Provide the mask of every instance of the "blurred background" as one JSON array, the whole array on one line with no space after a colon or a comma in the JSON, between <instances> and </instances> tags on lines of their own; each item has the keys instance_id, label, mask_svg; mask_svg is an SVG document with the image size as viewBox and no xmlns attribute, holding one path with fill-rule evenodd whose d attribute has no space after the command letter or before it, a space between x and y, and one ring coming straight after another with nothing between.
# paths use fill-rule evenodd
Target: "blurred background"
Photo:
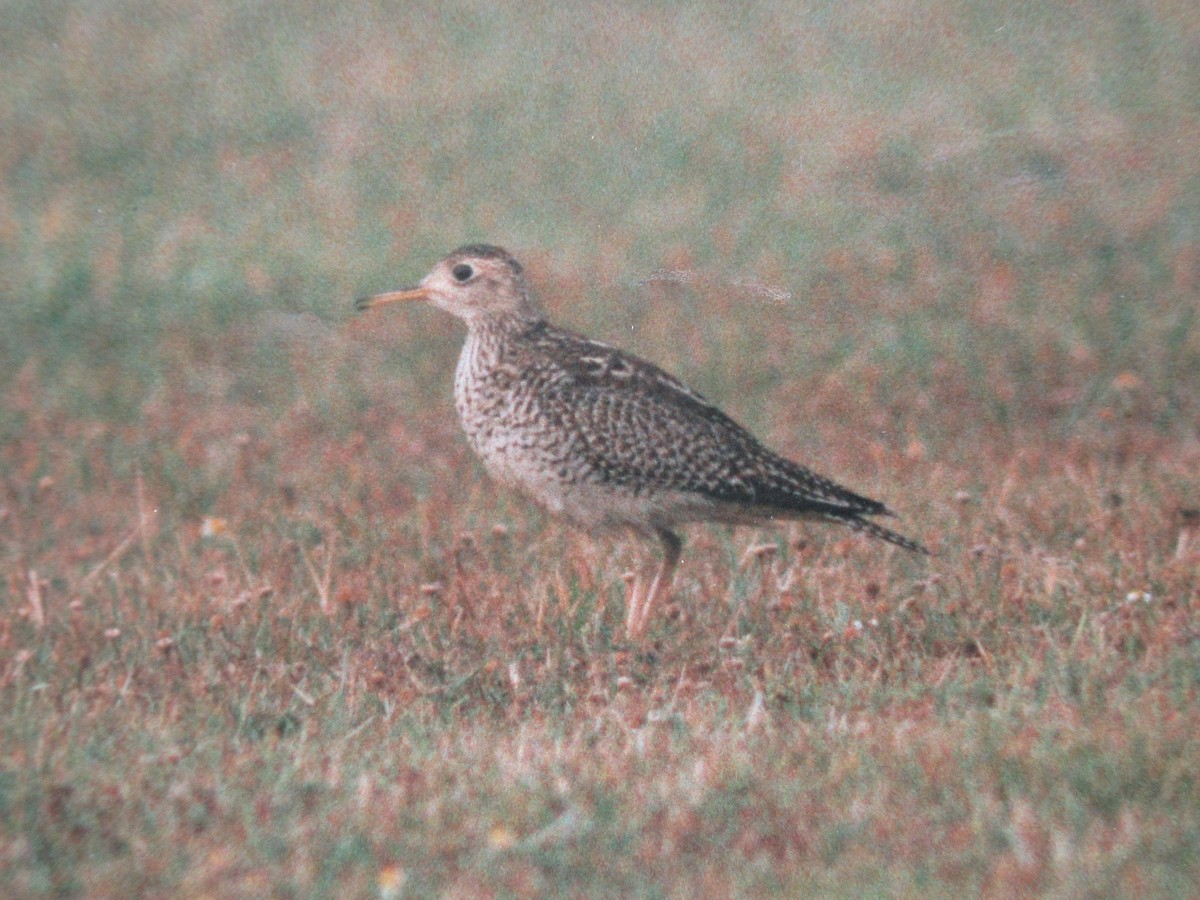
<instances>
[{"instance_id":1,"label":"blurred background","mask_svg":"<svg viewBox=\"0 0 1200 900\"><path fill-rule=\"evenodd\" d=\"M558 321L649 356L687 379L782 449L871 473L884 458L964 460L985 447L1002 458L1031 440L1076 441L1117 458L1163 443L1194 448L1200 387L1200 152L1200 15L1192 2L1074 4L945 2L599 4L381 3L124 3L7 2L0 48L0 432L7 443L45 431L37 453L18 462L35 474L56 442L91 458L90 478L148 467L187 516L212 511L249 446L274 455L270 479L302 483L326 470L302 472L318 438L336 466L380 451L383 465L423 453L426 468L462 463L449 392L461 326L426 308L355 320L354 296L416 282L447 250L470 240L502 244L524 261L542 303Z\"/></svg>"}]
</instances>

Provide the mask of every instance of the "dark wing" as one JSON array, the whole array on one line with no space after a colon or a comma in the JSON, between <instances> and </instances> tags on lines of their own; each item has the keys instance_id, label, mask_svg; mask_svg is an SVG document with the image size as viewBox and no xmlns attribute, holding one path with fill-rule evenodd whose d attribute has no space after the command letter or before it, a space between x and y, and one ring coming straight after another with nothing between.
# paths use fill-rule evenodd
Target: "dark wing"
<instances>
[{"instance_id":1,"label":"dark wing","mask_svg":"<svg viewBox=\"0 0 1200 900\"><path fill-rule=\"evenodd\" d=\"M533 338L555 376L554 383L543 387L580 443L591 467L605 480L639 490L643 488L692 492L759 516L826 515L840 520L891 513L884 504L857 494L765 448L753 435L707 400L653 364L605 344L539 323Z\"/></svg>"}]
</instances>

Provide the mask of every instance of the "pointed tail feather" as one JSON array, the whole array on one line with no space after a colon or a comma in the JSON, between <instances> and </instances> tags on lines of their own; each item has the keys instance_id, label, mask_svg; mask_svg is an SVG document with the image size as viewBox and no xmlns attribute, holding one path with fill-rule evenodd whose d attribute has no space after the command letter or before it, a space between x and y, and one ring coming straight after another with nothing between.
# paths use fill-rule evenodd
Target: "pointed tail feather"
<instances>
[{"instance_id":1,"label":"pointed tail feather","mask_svg":"<svg viewBox=\"0 0 1200 900\"><path fill-rule=\"evenodd\" d=\"M826 513L826 518L830 520L847 526L854 530L867 534L901 547L912 552L928 556L932 555L931 551L920 543L871 521L862 518L850 516L841 516Z\"/></svg>"}]
</instances>

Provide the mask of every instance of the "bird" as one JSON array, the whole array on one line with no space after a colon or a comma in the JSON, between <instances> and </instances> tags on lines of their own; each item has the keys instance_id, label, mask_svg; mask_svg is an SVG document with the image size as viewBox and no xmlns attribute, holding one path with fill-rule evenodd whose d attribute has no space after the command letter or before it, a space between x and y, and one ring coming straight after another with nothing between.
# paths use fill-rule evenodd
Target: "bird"
<instances>
[{"instance_id":1,"label":"bird","mask_svg":"<svg viewBox=\"0 0 1200 900\"><path fill-rule=\"evenodd\" d=\"M818 519L839 523L917 554L930 554L925 545L872 521L872 517L895 515L883 502L860 495L771 450L717 406L656 365L630 353L551 323L531 296L522 264L501 246L468 243L445 256L415 287L358 298L354 303L360 312L400 301L425 301L465 322L467 333L454 376L454 400L467 440L493 479L528 495L549 512L591 532L625 529L661 544L661 563L634 578L628 597L625 626L630 641L643 639L655 608L669 594L684 547L677 529L687 523L761 524L779 520Z\"/></svg>"}]
</instances>

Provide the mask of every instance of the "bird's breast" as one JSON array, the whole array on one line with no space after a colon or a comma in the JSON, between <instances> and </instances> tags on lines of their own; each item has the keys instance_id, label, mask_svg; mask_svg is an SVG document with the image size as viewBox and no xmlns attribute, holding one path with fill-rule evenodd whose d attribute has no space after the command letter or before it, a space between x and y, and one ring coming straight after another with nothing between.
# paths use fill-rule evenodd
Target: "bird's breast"
<instances>
[{"instance_id":1,"label":"bird's breast","mask_svg":"<svg viewBox=\"0 0 1200 900\"><path fill-rule=\"evenodd\" d=\"M561 478L570 478L571 437L549 413L535 381L531 381L529 366L513 359L514 354L477 338L470 338L464 348L456 371L455 400L462 426L469 442L492 476L505 483L522 488L540 497L544 485Z\"/></svg>"}]
</instances>

